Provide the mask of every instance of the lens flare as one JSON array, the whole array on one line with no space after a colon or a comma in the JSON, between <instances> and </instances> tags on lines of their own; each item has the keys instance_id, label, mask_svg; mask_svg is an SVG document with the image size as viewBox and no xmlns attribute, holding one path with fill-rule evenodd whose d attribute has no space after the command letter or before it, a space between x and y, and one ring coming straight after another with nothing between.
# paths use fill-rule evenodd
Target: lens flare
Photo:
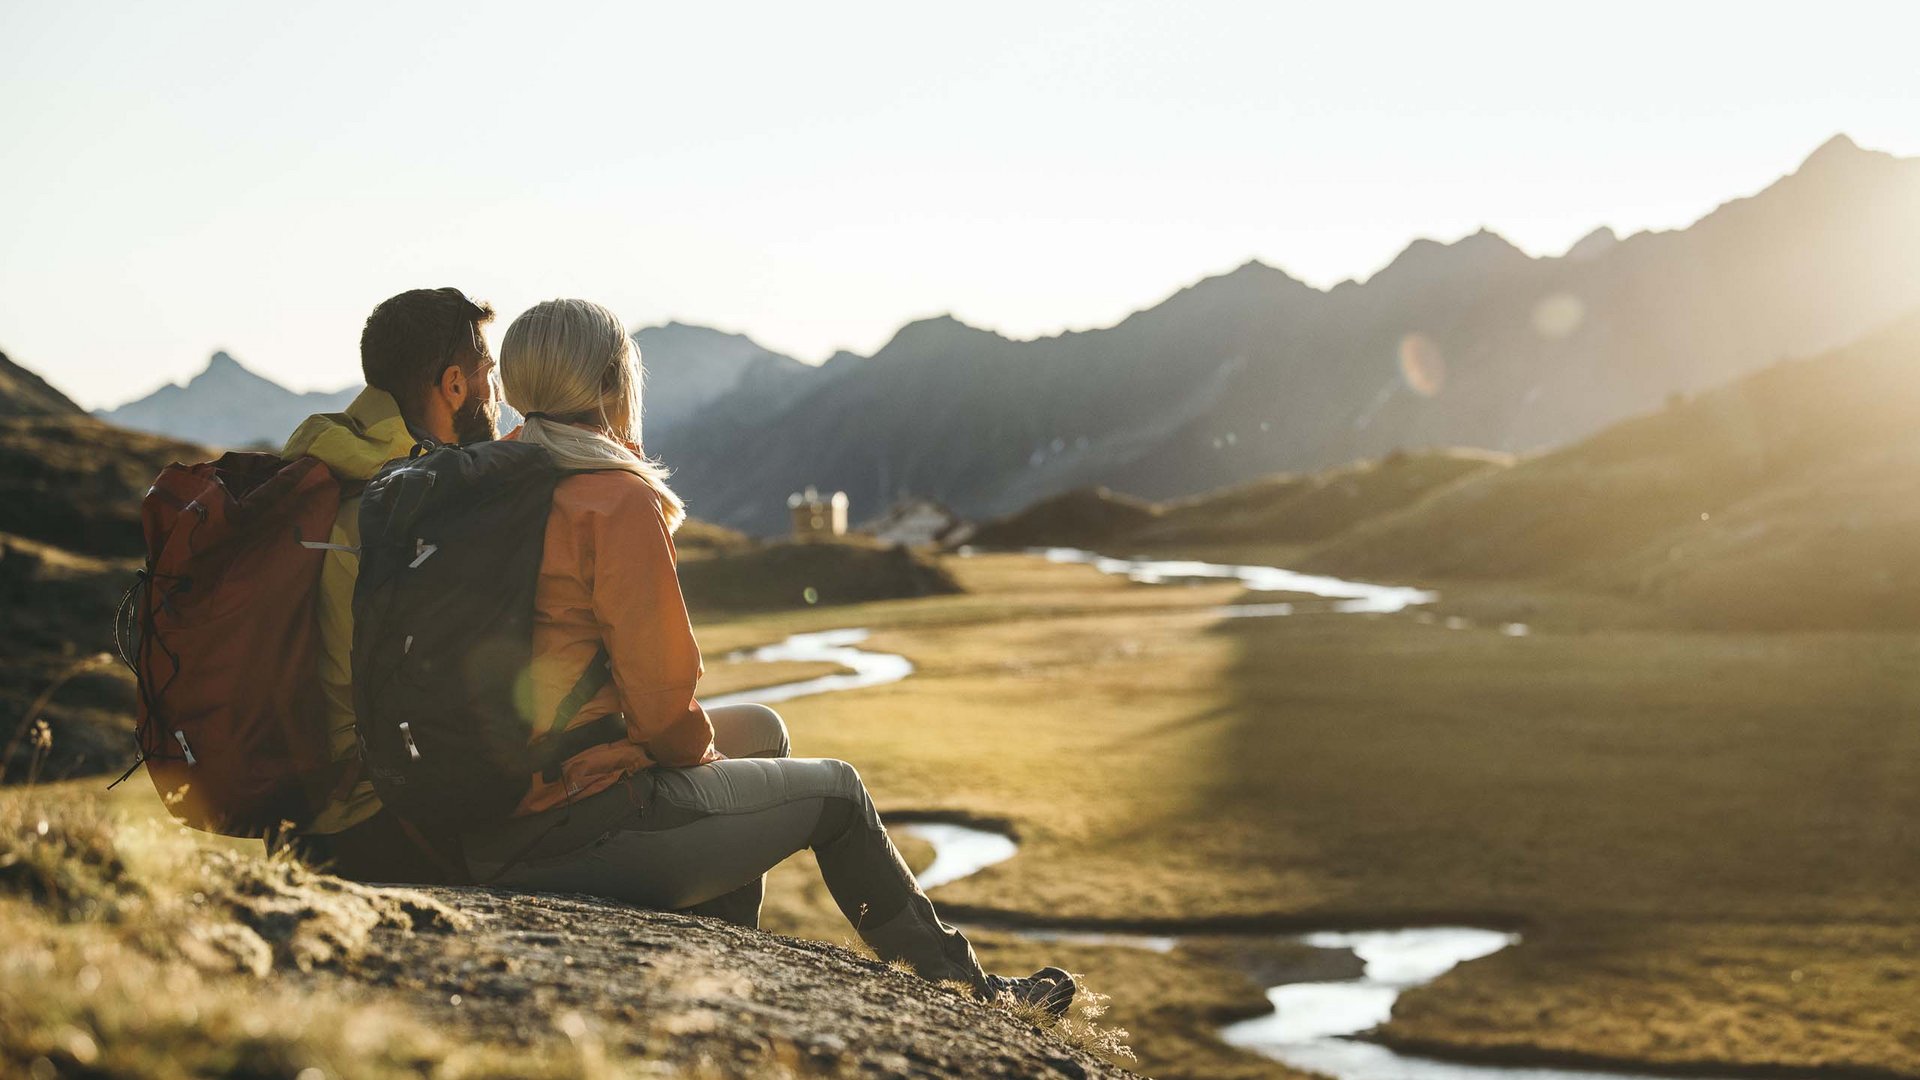
<instances>
[{"instance_id":1,"label":"lens flare","mask_svg":"<svg viewBox=\"0 0 1920 1080\"><path fill-rule=\"evenodd\" d=\"M1583 302L1577 297L1568 293L1556 293L1543 298L1534 306L1531 316L1531 322L1534 329L1541 337L1551 340L1558 340L1570 336L1583 323L1585 311Z\"/></svg>"},{"instance_id":2,"label":"lens flare","mask_svg":"<svg viewBox=\"0 0 1920 1080\"><path fill-rule=\"evenodd\" d=\"M1442 392L1446 377L1446 365L1439 347L1424 334L1415 333L1404 336L1398 347L1399 366L1403 379L1412 390L1425 397L1436 397Z\"/></svg>"}]
</instances>

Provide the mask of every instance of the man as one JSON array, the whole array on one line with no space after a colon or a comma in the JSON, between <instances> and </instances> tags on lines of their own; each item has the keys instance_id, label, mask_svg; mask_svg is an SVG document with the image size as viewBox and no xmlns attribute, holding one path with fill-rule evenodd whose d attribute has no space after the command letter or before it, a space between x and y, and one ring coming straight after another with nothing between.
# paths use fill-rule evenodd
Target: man
<instances>
[{"instance_id":1,"label":"man","mask_svg":"<svg viewBox=\"0 0 1920 1080\"><path fill-rule=\"evenodd\" d=\"M318 603L321 644L320 671L333 761L350 763L324 809L288 842L302 859L348 878L366 881L432 883L454 879L459 870L380 804L371 784L360 772L352 688L353 595L358 566L360 489L384 464L407 456L417 442L466 443L495 439L498 414L494 365L481 328L494 317L493 308L452 288L409 290L384 301L368 316L359 345L366 388L343 413L312 415L290 436L283 457L315 456L326 464L342 484L342 498L321 573Z\"/></svg>"}]
</instances>

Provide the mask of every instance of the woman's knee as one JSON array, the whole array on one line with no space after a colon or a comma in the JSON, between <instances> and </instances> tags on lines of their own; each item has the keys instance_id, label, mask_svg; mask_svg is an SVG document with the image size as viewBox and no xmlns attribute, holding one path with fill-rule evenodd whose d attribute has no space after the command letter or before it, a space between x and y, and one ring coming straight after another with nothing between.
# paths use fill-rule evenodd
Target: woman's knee
<instances>
[{"instance_id":1,"label":"woman's knee","mask_svg":"<svg viewBox=\"0 0 1920 1080\"><path fill-rule=\"evenodd\" d=\"M790 737L783 719L776 711L764 705L747 703L710 710L709 715L714 724L716 745L722 754L732 758L777 757L790 757Z\"/></svg>"},{"instance_id":2,"label":"woman's knee","mask_svg":"<svg viewBox=\"0 0 1920 1080\"><path fill-rule=\"evenodd\" d=\"M864 783L855 767L846 761L837 759L815 759L808 762L809 766L825 769L829 780L824 787L820 818L810 839L810 845L817 850L855 832L882 828Z\"/></svg>"},{"instance_id":3,"label":"woman's knee","mask_svg":"<svg viewBox=\"0 0 1920 1080\"><path fill-rule=\"evenodd\" d=\"M838 759L820 759L832 772L836 794L862 803L870 800L863 780L855 767L849 762Z\"/></svg>"},{"instance_id":4,"label":"woman's knee","mask_svg":"<svg viewBox=\"0 0 1920 1080\"><path fill-rule=\"evenodd\" d=\"M790 735L783 718L774 710L764 705L754 704L748 707L751 711L751 722L756 738L756 745L764 747L768 756L789 757L791 749Z\"/></svg>"}]
</instances>

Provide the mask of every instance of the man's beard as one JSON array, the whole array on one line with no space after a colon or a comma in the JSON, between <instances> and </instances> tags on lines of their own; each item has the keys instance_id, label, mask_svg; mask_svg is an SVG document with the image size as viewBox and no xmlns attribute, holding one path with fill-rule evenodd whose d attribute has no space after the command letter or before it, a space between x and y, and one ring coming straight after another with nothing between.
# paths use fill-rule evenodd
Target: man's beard
<instances>
[{"instance_id":1,"label":"man's beard","mask_svg":"<svg viewBox=\"0 0 1920 1080\"><path fill-rule=\"evenodd\" d=\"M498 405L492 399L484 401L474 397L461 407L452 418L456 441L462 445L497 440Z\"/></svg>"}]
</instances>

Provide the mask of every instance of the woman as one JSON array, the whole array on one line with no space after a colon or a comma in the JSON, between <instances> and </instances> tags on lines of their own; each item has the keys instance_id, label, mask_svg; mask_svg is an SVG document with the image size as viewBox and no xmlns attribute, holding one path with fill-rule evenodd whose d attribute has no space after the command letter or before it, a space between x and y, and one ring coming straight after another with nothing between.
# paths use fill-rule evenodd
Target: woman
<instances>
[{"instance_id":1,"label":"woman","mask_svg":"<svg viewBox=\"0 0 1920 1080\"><path fill-rule=\"evenodd\" d=\"M531 687L533 716L555 716L563 700L594 684L582 675L604 661L612 675L574 716L570 728L623 712L627 738L583 751L534 783L509 824L463 838L468 862L479 880L534 889L591 893L656 909L687 909L757 926L765 872L801 848L812 848L836 904L880 957L904 960L928 980L960 980L985 997L1009 996L1065 1013L1075 993L1071 975L1051 967L1022 980L986 975L963 934L940 921L892 843L857 772L842 760L789 758L784 722L763 705L706 710L693 696L703 667L677 580L672 534L686 515L661 466L645 458L640 447L642 373L631 341L613 312L584 300L553 300L532 307L507 329L498 362L506 399L528 419L513 438L543 446L569 475L556 488L537 590Z\"/></svg>"}]
</instances>

